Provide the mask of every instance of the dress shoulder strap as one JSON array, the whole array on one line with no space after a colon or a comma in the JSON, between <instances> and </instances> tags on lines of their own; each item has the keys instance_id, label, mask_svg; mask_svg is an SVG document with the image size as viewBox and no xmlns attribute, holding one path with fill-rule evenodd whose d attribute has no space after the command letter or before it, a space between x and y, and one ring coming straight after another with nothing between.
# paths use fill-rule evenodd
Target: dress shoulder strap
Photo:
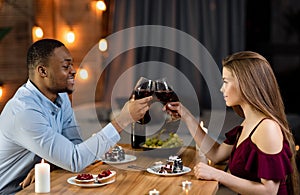
<instances>
[{"instance_id":1,"label":"dress shoulder strap","mask_svg":"<svg viewBox=\"0 0 300 195\"><path fill-rule=\"evenodd\" d=\"M257 128L261 123L261 122L266 119L268 118L265 118L261 119L258 123L253 129L249 135L249 137L251 137L253 133L254 133Z\"/></svg>"}]
</instances>

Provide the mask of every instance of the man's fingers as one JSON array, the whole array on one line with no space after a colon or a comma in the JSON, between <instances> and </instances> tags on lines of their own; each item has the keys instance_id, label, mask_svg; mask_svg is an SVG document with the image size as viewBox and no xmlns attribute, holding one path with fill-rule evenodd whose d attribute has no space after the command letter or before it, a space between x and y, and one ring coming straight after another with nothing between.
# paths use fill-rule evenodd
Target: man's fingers
<instances>
[{"instance_id":1,"label":"man's fingers","mask_svg":"<svg viewBox=\"0 0 300 195\"><path fill-rule=\"evenodd\" d=\"M23 188L27 187L29 185L35 181L35 174L34 167L28 174L26 177L19 185Z\"/></svg>"},{"instance_id":2,"label":"man's fingers","mask_svg":"<svg viewBox=\"0 0 300 195\"><path fill-rule=\"evenodd\" d=\"M135 100L135 95L133 94L130 99L131 102Z\"/></svg>"},{"instance_id":3,"label":"man's fingers","mask_svg":"<svg viewBox=\"0 0 300 195\"><path fill-rule=\"evenodd\" d=\"M30 184L30 180L29 182L30 179L27 177L19 184L23 189Z\"/></svg>"}]
</instances>

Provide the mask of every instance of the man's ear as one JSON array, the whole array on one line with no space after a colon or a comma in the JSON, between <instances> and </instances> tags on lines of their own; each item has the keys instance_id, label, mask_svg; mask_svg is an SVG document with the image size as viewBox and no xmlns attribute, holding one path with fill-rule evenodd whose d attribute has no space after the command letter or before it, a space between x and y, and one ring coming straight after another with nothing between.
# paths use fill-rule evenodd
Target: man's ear
<instances>
[{"instance_id":1,"label":"man's ear","mask_svg":"<svg viewBox=\"0 0 300 195\"><path fill-rule=\"evenodd\" d=\"M45 77L47 76L47 68L44 66L40 65L37 67L38 73L39 71L40 76Z\"/></svg>"}]
</instances>

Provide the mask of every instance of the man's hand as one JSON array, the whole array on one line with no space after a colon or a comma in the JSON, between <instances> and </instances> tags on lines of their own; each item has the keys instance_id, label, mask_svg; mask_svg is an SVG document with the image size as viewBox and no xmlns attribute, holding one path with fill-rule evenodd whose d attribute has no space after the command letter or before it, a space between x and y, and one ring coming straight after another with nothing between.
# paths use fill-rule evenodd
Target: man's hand
<instances>
[{"instance_id":1,"label":"man's hand","mask_svg":"<svg viewBox=\"0 0 300 195\"><path fill-rule=\"evenodd\" d=\"M35 169L33 169L35 168L31 169L29 173L27 175L25 179L19 184L23 189L32 183L34 183L35 179Z\"/></svg>"},{"instance_id":2,"label":"man's hand","mask_svg":"<svg viewBox=\"0 0 300 195\"><path fill-rule=\"evenodd\" d=\"M126 103L122 109L120 113L112 122L112 123L119 132L131 123L136 121L142 118L149 109L150 108L149 103L153 98L152 96L148 96L150 97L141 98L143 99L134 100L134 97L127 102Z\"/></svg>"}]
</instances>

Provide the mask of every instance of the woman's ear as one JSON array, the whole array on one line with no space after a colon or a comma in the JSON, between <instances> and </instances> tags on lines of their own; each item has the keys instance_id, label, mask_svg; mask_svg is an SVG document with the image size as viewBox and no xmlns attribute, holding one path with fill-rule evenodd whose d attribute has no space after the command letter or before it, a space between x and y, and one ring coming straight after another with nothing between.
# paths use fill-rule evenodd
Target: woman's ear
<instances>
[{"instance_id":1,"label":"woman's ear","mask_svg":"<svg viewBox=\"0 0 300 195\"><path fill-rule=\"evenodd\" d=\"M47 68L45 66L40 65L37 67L38 73L41 75L39 76L46 77L47 75Z\"/></svg>"}]
</instances>

